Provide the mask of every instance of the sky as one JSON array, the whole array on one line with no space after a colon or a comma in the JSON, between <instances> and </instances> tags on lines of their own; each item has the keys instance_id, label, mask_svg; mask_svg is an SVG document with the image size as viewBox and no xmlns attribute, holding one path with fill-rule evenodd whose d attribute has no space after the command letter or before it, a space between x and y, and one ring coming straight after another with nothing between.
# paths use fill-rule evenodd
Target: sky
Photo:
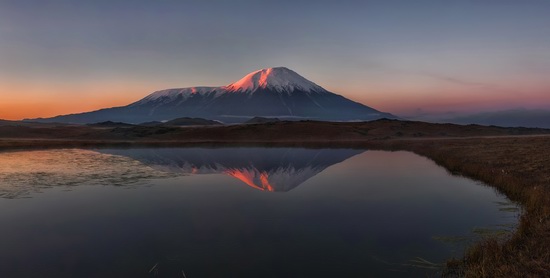
<instances>
[{"instance_id":1,"label":"sky","mask_svg":"<svg viewBox=\"0 0 550 278\"><path fill-rule=\"evenodd\" d=\"M0 0L0 119L17 119L54 116L129 104L156 90L204 85L215 86L227 85L258 69L280 66L288 67L328 90L377 109L403 116L466 113L522 108L550 110L550 1L539 0L519 1L496 0L424 1L330 1L272 0L194 1L106 0L84 1Z\"/></svg>"}]
</instances>

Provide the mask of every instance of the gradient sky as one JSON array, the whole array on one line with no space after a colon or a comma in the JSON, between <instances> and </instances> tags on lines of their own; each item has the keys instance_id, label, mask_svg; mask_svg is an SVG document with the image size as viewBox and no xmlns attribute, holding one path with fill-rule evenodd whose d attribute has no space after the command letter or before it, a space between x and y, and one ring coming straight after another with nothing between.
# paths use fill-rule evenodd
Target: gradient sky
<instances>
[{"instance_id":1,"label":"gradient sky","mask_svg":"<svg viewBox=\"0 0 550 278\"><path fill-rule=\"evenodd\" d=\"M52 116L128 104L158 89L204 85L226 85L257 69L284 65L327 89L380 110L402 115L414 115L426 113L471 112L517 108L550 108L550 1L463 0L459 1L301 1L297 0L261 1L161 1L139 0L126 1L108 0L82 1L0 0L0 118L11 119Z\"/></svg>"}]
</instances>

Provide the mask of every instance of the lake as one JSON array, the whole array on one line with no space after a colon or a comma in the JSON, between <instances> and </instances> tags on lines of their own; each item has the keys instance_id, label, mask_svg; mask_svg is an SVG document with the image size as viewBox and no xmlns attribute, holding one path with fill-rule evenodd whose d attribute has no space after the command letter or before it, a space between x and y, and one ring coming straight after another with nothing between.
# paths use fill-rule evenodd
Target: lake
<instances>
[{"instance_id":1,"label":"lake","mask_svg":"<svg viewBox=\"0 0 550 278\"><path fill-rule=\"evenodd\" d=\"M461 257L466 246L486 235L513 229L518 219L518 207L493 189L473 180L452 175L432 161L409 152L391 152L350 149L248 148L199 148L71 149L0 152L0 277L184 277L188 278L219 277L415 277L438 276L442 264L451 257Z\"/></svg>"}]
</instances>

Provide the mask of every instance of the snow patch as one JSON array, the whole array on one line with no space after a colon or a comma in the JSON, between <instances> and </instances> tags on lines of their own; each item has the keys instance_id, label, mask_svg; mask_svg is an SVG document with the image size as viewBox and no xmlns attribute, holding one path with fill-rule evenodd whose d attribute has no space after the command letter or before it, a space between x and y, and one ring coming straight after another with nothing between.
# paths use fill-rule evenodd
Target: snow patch
<instances>
[{"instance_id":1,"label":"snow patch","mask_svg":"<svg viewBox=\"0 0 550 278\"><path fill-rule=\"evenodd\" d=\"M183 100L184 100L195 94L199 94L202 95L210 93L214 93L218 94L223 93L223 90L220 90L220 87L191 87L187 88L179 88L162 90L154 92L134 104L141 104L149 102L153 102L162 101L162 103L166 103L171 102L181 96Z\"/></svg>"}]
</instances>

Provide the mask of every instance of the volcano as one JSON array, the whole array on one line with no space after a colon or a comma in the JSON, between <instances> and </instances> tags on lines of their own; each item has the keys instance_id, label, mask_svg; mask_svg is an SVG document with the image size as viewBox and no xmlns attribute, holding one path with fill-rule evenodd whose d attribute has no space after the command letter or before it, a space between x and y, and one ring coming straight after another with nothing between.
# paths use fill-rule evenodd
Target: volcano
<instances>
[{"instance_id":1,"label":"volcano","mask_svg":"<svg viewBox=\"0 0 550 278\"><path fill-rule=\"evenodd\" d=\"M258 70L247 75L241 79L226 86L214 87L198 87L171 89L157 91L138 101L122 107L117 107L77 114L65 115L44 119L34 119L34 121L73 123L91 123L107 121L137 123L152 121L165 121L182 117L195 117L221 121L227 123L237 123L244 122L256 116L295 120L303 119L333 121L356 121L373 120L383 118L396 118L391 114L382 112L334 93L328 91L291 70L284 67L278 67Z\"/></svg>"}]
</instances>

